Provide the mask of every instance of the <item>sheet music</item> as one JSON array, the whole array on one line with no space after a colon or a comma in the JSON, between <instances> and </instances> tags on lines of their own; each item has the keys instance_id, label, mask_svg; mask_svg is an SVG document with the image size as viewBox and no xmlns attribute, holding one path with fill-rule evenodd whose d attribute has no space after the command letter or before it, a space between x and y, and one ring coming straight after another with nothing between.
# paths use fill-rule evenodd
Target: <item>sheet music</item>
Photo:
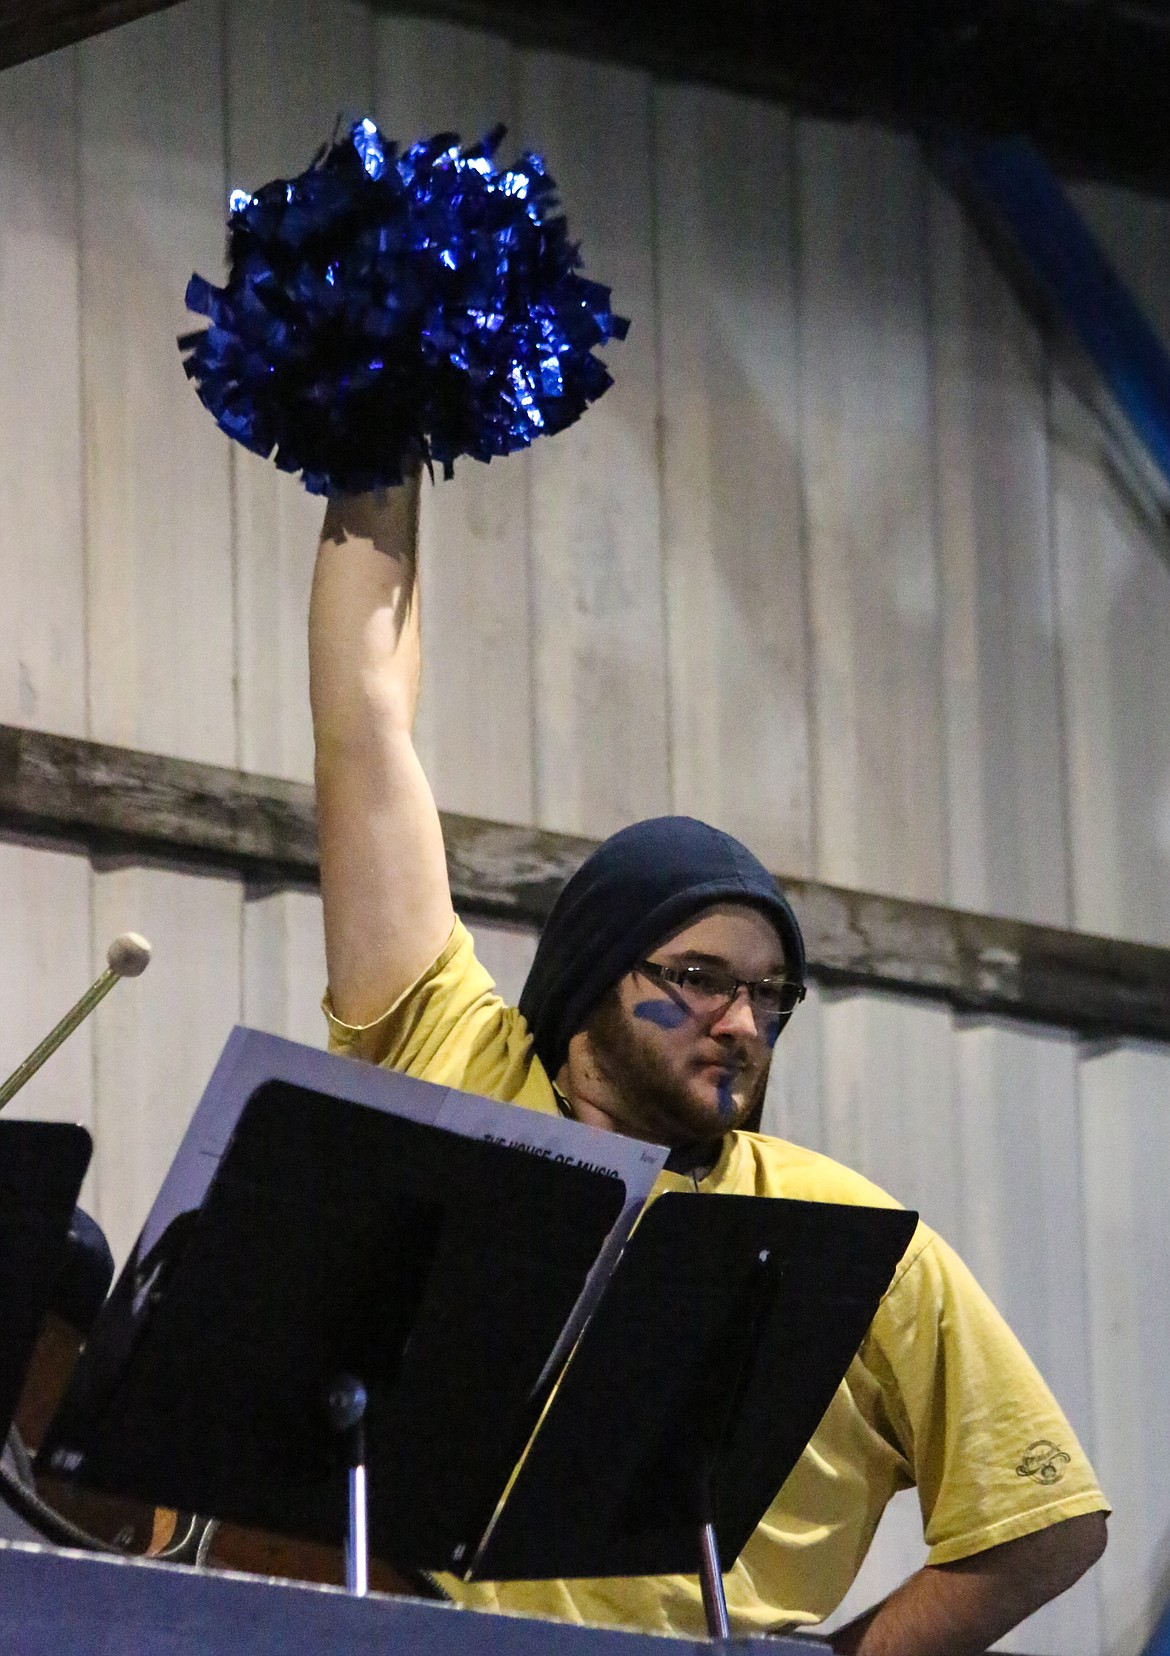
<instances>
[{"instance_id":1,"label":"sheet music","mask_svg":"<svg viewBox=\"0 0 1170 1656\"><path fill-rule=\"evenodd\" d=\"M147 1219L127 1270L146 1257L175 1219L200 1207L247 1100L265 1083L274 1080L322 1092L477 1140L512 1146L543 1158L616 1175L626 1188L622 1210L593 1269L557 1351L566 1351L601 1289L667 1157L668 1150L554 1115L506 1104L307 1047L274 1035L238 1026L231 1033Z\"/></svg>"}]
</instances>

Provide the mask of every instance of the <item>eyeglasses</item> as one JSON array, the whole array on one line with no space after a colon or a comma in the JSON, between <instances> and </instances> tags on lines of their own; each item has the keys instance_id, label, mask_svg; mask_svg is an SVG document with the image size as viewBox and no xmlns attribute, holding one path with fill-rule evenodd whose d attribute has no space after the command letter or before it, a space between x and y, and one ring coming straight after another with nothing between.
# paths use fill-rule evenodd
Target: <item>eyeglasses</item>
<instances>
[{"instance_id":1,"label":"eyeglasses","mask_svg":"<svg viewBox=\"0 0 1170 1656\"><path fill-rule=\"evenodd\" d=\"M741 989L746 991L755 1019L763 1026L772 1026L790 1015L805 997L807 989L803 983L785 978L769 977L756 980L742 980L717 967L695 964L675 966L643 959L634 968L654 981L677 990L679 1001L697 1016L712 1019L721 1016L735 1001Z\"/></svg>"}]
</instances>

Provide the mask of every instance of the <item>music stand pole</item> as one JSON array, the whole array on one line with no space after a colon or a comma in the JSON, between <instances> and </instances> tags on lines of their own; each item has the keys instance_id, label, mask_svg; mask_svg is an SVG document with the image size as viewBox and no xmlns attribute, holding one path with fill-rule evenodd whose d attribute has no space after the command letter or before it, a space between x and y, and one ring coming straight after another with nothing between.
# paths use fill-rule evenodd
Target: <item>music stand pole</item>
<instances>
[{"instance_id":1,"label":"music stand pole","mask_svg":"<svg viewBox=\"0 0 1170 1656\"><path fill-rule=\"evenodd\" d=\"M345 1552L346 1590L356 1596L365 1596L368 1592L369 1538L364 1420L368 1399L365 1387L355 1377L344 1375L337 1378L330 1390L329 1409L331 1423L342 1439L347 1466L348 1488L348 1525Z\"/></svg>"},{"instance_id":2,"label":"music stand pole","mask_svg":"<svg viewBox=\"0 0 1170 1656\"><path fill-rule=\"evenodd\" d=\"M707 1521L700 1530L700 1584L709 1635L714 1639L727 1640L730 1635L729 1619L718 1545L713 1524Z\"/></svg>"},{"instance_id":3,"label":"music stand pole","mask_svg":"<svg viewBox=\"0 0 1170 1656\"><path fill-rule=\"evenodd\" d=\"M356 1596L365 1596L368 1591L368 1544L366 1469L363 1461L349 1469L349 1521L346 1550L346 1589Z\"/></svg>"}]
</instances>

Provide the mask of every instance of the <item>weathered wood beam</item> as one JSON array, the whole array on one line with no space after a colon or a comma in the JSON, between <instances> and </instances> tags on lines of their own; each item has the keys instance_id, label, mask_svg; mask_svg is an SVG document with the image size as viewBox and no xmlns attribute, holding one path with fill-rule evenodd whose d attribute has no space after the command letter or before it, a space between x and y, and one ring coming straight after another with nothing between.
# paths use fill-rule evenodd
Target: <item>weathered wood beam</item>
<instances>
[{"instance_id":1,"label":"weathered wood beam","mask_svg":"<svg viewBox=\"0 0 1170 1656\"><path fill-rule=\"evenodd\" d=\"M1090 1038L1135 1037L1170 1042L1170 950L845 889L807 880L784 879L807 937L811 976L825 986L883 990L945 1002L958 1009L1071 1028ZM306 785L8 726L0 726L0 830L70 840L98 855L117 855L231 869L254 883L312 883L318 870L313 790ZM561 885L593 846L587 839L449 814L443 818L453 890L461 911L539 927Z\"/></svg>"},{"instance_id":2,"label":"weathered wood beam","mask_svg":"<svg viewBox=\"0 0 1170 1656\"><path fill-rule=\"evenodd\" d=\"M0 68L12 66L175 4L178 0L0 0Z\"/></svg>"}]
</instances>

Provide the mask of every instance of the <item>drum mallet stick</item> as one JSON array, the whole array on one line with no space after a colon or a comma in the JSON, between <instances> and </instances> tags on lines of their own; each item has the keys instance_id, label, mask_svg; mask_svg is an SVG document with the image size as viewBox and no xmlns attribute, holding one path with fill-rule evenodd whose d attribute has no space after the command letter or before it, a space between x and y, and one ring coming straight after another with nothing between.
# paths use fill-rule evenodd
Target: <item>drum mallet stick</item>
<instances>
[{"instance_id":1,"label":"drum mallet stick","mask_svg":"<svg viewBox=\"0 0 1170 1656\"><path fill-rule=\"evenodd\" d=\"M0 1110L4 1107L101 1001L119 979L137 977L146 969L151 957L151 944L137 933L125 933L112 942L107 953L107 967L70 1010L0 1087Z\"/></svg>"}]
</instances>

